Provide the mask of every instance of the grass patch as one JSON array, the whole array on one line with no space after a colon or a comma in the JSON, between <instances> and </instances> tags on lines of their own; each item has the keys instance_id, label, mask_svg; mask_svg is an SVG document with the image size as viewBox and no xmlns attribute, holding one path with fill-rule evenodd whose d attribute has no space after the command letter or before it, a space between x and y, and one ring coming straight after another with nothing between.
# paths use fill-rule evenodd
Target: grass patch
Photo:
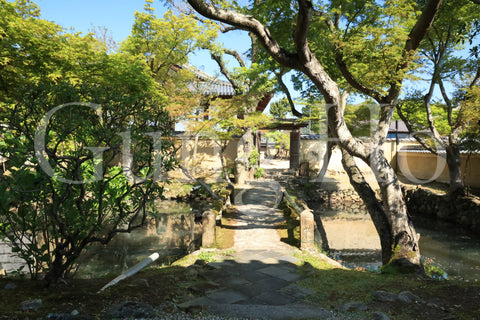
<instances>
[{"instance_id":1,"label":"grass patch","mask_svg":"<svg viewBox=\"0 0 480 320\"><path fill-rule=\"evenodd\" d=\"M307 253L303 253L300 257L304 262L300 267L301 273L308 278L301 281L301 285L315 291L315 294L307 298L307 302L320 303L326 306L338 306L353 301L365 303L371 300L371 293L378 290L383 290L398 293L398 292L408 290L415 281L403 275L388 275L365 271L361 271L338 268L331 265L327 262L319 259Z\"/></svg>"},{"instance_id":2,"label":"grass patch","mask_svg":"<svg viewBox=\"0 0 480 320\"><path fill-rule=\"evenodd\" d=\"M216 262L217 260L216 256L217 254L216 252L212 251L203 251L205 252L201 252L198 256L198 258L203 260L207 263Z\"/></svg>"},{"instance_id":3,"label":"grass patch","mask_svg":"<svg viewBox=\"0 0 480 320\"><path fill-rule=\"evenodd\" d=\"M104 309L108 307L124 301L140 301L148 303L154 306L166 301L174 301L185 293L184 289L178 284L188 280L188 275L185 268L177 266L165 267L157 266L141 271L130 278L126 279L98 294L96 292L104 285L110 281L116 276L93 279L74 279L50 289L45 289L43 281L36 281L25 279L0 279L0 288L2 295L0 306L0 319L44 319L49 313L70 313L75 309L83 315L97 316L101 314ZM19 307L21 302L30 299L42 299L42 307L35 311L21 311ZM7 290L3 289L7 283L15 284L16 288Z\"/></svg>"},{"instance_id":4,"label":"grass patch","mask_svg":"<svg viewBox=\"0 0 480 320\"><path fill-rule=\"evenodd\" d=\"M479 319L480 309L477 298L480 294L480 285L458 281L447 281L427 280L413 275L391 274L382 274L368 271L352 270L336 268L308 253L301 253L296 256L304 261L300 263L300 273L306 278L298 284L314 291L314 294L306 298L306 302L332 309L349 302L360 302L367 305L371 311L354 313L358 316L364 315L358 319L369 318L369 313L373 310L379 311L389 315L390 319L404 320L419 319ZM425 303L412 303L408 304L400 301L385 303L373 301L372 293L379 290L386 291L397 294L403 291L409 291L423 299Z\"/></svg>"},{"instance_id":5,"label":"grass patch","mask_svg":"<svg viewBox=\"0 0 480 320\"><path fill-rule=\"evenodd\" d=\"M292 213L291 209L283 202L281 202L278 209L283 211L284 220L277 224L277 231L280 236L281 241L295 247L300 247L300 221L298 220L296 215Z\"/></svg>"}]
</instances>

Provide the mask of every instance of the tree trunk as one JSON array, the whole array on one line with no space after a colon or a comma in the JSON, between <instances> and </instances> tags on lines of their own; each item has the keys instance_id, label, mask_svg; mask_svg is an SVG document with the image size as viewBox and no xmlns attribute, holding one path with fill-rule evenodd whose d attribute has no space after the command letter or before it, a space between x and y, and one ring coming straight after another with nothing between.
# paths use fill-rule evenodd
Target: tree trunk
<instances>
[{"instance_id":1,"label":"tree trunk","mask_svg":"<svg viewBox=\"0 0 480 320\"><path fill-rule=\"evenodd\" d=\"M225 177L225 179L229 186L233 186L233 184L231 180L230 179L227 167L225 162L224 153L226 146L224 147L220 146L221 149L219 157L220 157L221 164L222 168L222 171Z\"/></svg>"},{"instance_id":2,"label":"tree trunk","mask_svg":"<svg viewBox=\"0 0 480 320\"><path fill-rule=\"evenodd\" d=\"M392 231L386 213L377 198L375 193L365 179L363 175L357 166L354 159L345 149L341 148L342 154L342 164L350 179L350 182L356 191L363 200L379 235L382 249L382 264L385 265L389 263L392 256L392 250L391 250L393 242Z\"/></svg>"},{"instance_id":3,"label":"tree trunk","mask_svg":"<svg viewBox=\"0 0 480 320\"><path fill-rule=\"evenodd\" d=\"M381 149L376 149L370 156L370 165L375 175L380 187L382 199L382 205L387 217L392 238L391 257L388 264L394 267L399 271L404 273L417 272L424 273L421 263L421 257L418 242L420 236L416 232L412 222L408 215L405 201L401 187L393 168L390 166ZM380 235L381 238L386 235Z\"/></svg>"},{"instance_id":4,"label":"tree trunk","mask_svg":"<svg viewBox=\"0 0 480 320\"><path fill-rule=\"evenodd\" d=\"M449 179L450 183L449 188L449 197L455 197L464 194L464 184L462 180L461 169L461 162L460 151L458 145L453 143L446 144L446 159L449 172Z\"/></svg>"},{"instance_id":5,"label":"tree trunk","mask_svg":"<svg viewBox=\"0 0 480 320\"><path fill-rule=\"evenodd\" d=\"M393 245L387 248L386 243L382 248L391 258L388 263L398 267L401 272L422 271L417 235L408 216L404 199L397 177L380 150L387 133L397 99L400 93L402 80L392 82L387 95L383 96L373 89L365 87L354 78L345 66L341 70L347 80L353 87L384 105L381 110L381 116L376 130L370 140L371 145L353 137L346 125L343 116L341 92L337 83L331 78L315 55L311 52L308 41L309 28L313 15L314 7L311 1L297 0L298 8L293 36L294 53L284 48L274 39L266 26L251 16L217 7L204 1L196 0L188 0L194 9L205 16L252 32L270 55L283 66L300 71L310 79L322 95L329 109L327 111L328 125L338 144L352 156L356 156L367 162L374 172L381 189L383 206L391 235L384 235L387 231L383 228L379 228L380 237L385 239L390 236ZM410 32L404 48L404 59L395 68L396 72L407 70L415 51L430 27L442 0L428 0L420 16ZM366 204L374 200L368 191L359 193ZM349 177L354 178L352 170ZM382 218L381 225L385 223Z\"/></svg>"},{"instance_id":6,"label":"tree trunk","mask_svg":"<svg viewBox=\"0 0 480 320\"><path fill-rule=\"evenodd\" d=\"M246 180L250 178L249 173L249 157L252 151L253 141L252 132L252 128L247 128L246 132L241 138L237 147L237 157L235 161L235 180L236 184L241 185L245 184Z\"/></svg>"}]
</instances>

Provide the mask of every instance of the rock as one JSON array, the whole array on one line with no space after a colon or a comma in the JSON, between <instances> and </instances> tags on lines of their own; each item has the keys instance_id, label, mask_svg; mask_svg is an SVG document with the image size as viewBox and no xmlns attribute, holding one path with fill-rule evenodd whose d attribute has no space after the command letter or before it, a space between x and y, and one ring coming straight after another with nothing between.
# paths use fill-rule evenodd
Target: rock
<instances>
[{"instance_id":1,"label":"rock","mask_svg":"<svg viewBox=\"0 0 480 320\"><path fill-rule=\"evenodd\" d=\"M27 300L20 303L20 308L22 311L33 310L37 310L42 307L42 300L40 299L35 299L31 300Z\"/></svg>"},{"instance_id":2,"label":"rock","mask_svg":"<svg viewBox=\"0 0 480 320\"><path fill-rule=\"evenodd\" d=\"M372 320L390 320L390 318L385 314L381 312L373 312L372 315Z\"/></svg>"},{"instance_id":3,"label":"rock","mask_svg":"<svg viewBox=\"0 0 480 320\"><path fill-rule=\"evenodd\" d=\"M365 311L369 308L366 305L358 302L349 302L339 307L338 310L342 312L361 311Z\"/></svg>"},{"instance_id":4,"label":"rock","mask_svg":"<svg viewBox=\"0 0 480 320\"><path fill-rule=\"evenodd\" d=\"M151 305L144 303L132 301L127 301L120 304L114 306L106 310L105 314L110 318L115 319L140 318L156 318L156 314L154 309Z\"/></svg>"},{"instance_id":5,"label":"rock","mask_svg":"<svg viewBox=\"0 0 480 320\"><path fill-rule=\"evenodd\" d=\"M79 315L79 311L75 309L76 310L74 310L70 313L72 316L76 316Z\"/></svg>"},{"instance_id":6,"label":"rock","mask_svg":"<svg viewBox=\"0 0 480 320\"><path fill-rule=\"evenodd\" d=\"M194 278L198 276L199 272L194 268L188 268L187 271L187 275L190 277Z\"/></svg>"},{"instance_id":7,"label":"rock","mask_svg":"<svg viewBox=\"0 0 480 320\"><path fill-rule=\"evenodd\" d=\"M0 276L6 276L6 270L2 268L0 268Z\"/></svg>"},{"instance_id":8,"label":"rock","mask_svg":"<svg viewBox=\"0 0 480 320\"><path fill-rule=\"evenodd\" d=\"M207 264L207 262L205 260L201 259L197 259L194 263L194 265L201 266L206 266Z\"/></svg>"},{"instance_id":9,"label":"rock","mask_svg":"<svg viewBox=\"0 0 480 320\"><path fill-rule=\"evenodd\" d=\"M12 290L16 288L17 287L16 284L12 283L7 283L4 288L7 290Z\"/></svg>"},{"instance_id":10,"label":"rock","mask_svg":"<svg viewBox=\"0 0 480 320\"><path fill-rule=\"evenodd\" d=\"M49 314L45 319L48 320L94 320L95 318L91 316L89 316L79 315L77 309L73 311L77 311L77 314L72 314L73 312L71 314L53 313Z\"/></svg>"},{"instance_id":11,"label":"rock","mask_svg":"<svg viewBox=\"0 0 480 320\"><path fill-rule=\"evenodd\" d=\"M378 291L373 292L373 299L380 302L393 302L397 300L398 296L395 294L388 292L380 290Z\"/></svg>"},{"instance_id":12,"label":"rock","mask_svg":"<svg viewBox=\"0 0 480 320\"><path fill-rule=\"evenodd\" d=\"M403 291L398 294L398 300L399 300L406 303L412 303L421 302L422 300L421 298L412 293L408 291Z\"/></svg>"},{"instance_id":13,"label":"rock","mask_svg":"<svg viewBox=\"0 0 480 320\"><path fill-rule=\"evenodd\" d=\"M170 301L167 301L162 303L156 308L159 310L165 313L171 313L171 314L180 312L180 311L176 304Z\"/></svg>"}]
</instances>

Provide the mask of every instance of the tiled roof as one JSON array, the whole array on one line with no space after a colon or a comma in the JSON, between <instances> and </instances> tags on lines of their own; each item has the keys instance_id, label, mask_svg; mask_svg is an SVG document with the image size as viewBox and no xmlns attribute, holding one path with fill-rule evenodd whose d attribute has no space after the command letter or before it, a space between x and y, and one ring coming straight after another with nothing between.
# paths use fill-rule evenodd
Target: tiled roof
<instances>
[{"instance_id":1,"label":"tiled roof","mask_svg":"<svg viewBox=\"0 0 480 320\"><path fill-rule=\"evenodd\" d=\"M191 84L190 87L192 90L205 95L226 96L231 96L235 95L235 91L233 87L229 82L218 79L190 65L183 65L182 67L189 70L193 72L197 79L197 81Z\"/></svg>"},{"instance_id":2,"label":"tiled roof","mask_svg":"<svg viewBox=\"0 0 480 320\"><path fill-rule=\"evenodd\" d=\"M205 82L201 81L193 83L190 86L191 90L199 93L203 95L226 96L231 96L235 95L235 91L232 86L228 83L217 79L211 81Z\"/></svg>"},{"instance_id":3,"label":"tiled roof","mask_svg":"<svg viewBox=\"0 0 480 320\"><path fill-rule=\"evenodd\" d=\"M421 153L431 153L430 151L424 148L420 145L406 145L408 146L404 146L398 151L401 152ZM474 154L476 154L480 153L480 150L476 150L472 151L468 150L460 150L460 154L465 154L471 152ZM441 150L437 150L437 153L442 155L446 154L446 150L444 149L439 149Z\"/></svg>"},{"instance_id":4,"label":"tiled roof","mask_svg":"<svg viewBox=\"0 0 480 320\"><path fill-rule=\"evenodd\" d=\"M327 135L323 134L302 134L300 137L301 139L306 140L325 140L327 139Z\"/></svg>"}]
</instances>

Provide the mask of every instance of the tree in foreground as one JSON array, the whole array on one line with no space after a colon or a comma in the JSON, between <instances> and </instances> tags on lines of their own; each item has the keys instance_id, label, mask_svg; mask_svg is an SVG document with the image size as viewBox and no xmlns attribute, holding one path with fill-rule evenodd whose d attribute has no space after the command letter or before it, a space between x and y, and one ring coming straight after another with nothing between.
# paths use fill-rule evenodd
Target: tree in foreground
<instances>
[{"instance_id":1,"label":"tree in foreground","mask_svg":"<svg viewBox=\"0 0 480 320\"><path fill-rule=\"evenodd\" d=\"M381 239L382 262L405 272L423 271L418 243L419 236L409 218L398 179L381 150L400 94L404 78L413 66L412 61L421 42L432 23L442 0L430 0L420 5L414 1L402 0L385 1L379 4L373 1L346 3L335 1L318 3L306 0L256 3L250 5L240 6L233 2L222 1L221 5L208 1L188 0L189 4L203 16L252 33L270 56L282 66L299 71L313 84L316 92L322 96L327 106L328 125L331 136L342 149L343 163L353 185L366 204ZM357 92L374 99L381 107L378 125L366 141L354 138L344 122L343 113L348 91ZM361 158L372 168L381 190L381 202L354 163L353 156Z\"/></svg>"},{"instance_id":2,"label":"tree in foreground","mask_svg":"<svg viewBox=\"0 0 480 320\"><path fill-rule=\"evenodd\" d=\"M160 198L163 190L156 181L163 171L172 167L171 143L167 139L171 128L168 115L164 109L165 97L142 59L125 53L107 54L107 47L90 35L82 36L66 33L56 24L38 18L38 8L28 1L9 2L0 0L0 11L3 18L0 23L1 60L0 65L0 137L0 153L8 159L0 180L0 230L10 242L15 252L26 261L33 277L43 274L49 286L74 270L77 257L93 242L107 244L116 234L130 231L143 225L153 208L148 207L152 200Z\"/></svg>"},{"instance_id":3,"label":"tree in foreground","mask_svg":"<svg viewBox=\"0 0 480 320\"><path fill-rule=\"evenodd\" d=\"M430 77L427 93L416 90L398 104L397 110L400 117L406 124L411 132L418 132L414 136L424 147L439 156L446 158L449 174L449 196L464 195L464 181L462 180L460 150L476 139L473 134L480 118L478 103L478 97L480 73L478 46L475 41L480 31L479 23L480 7L470 1L465 0L452 3L445 3L440 9L434 24L427 34L426 39L421 47L419 61L423 67L421 71ZM433 97L436 87L440 91L443 101L434 101ZM456 89L453 95L447 91L451 85Z\"/></svg>"}]
</instances>

